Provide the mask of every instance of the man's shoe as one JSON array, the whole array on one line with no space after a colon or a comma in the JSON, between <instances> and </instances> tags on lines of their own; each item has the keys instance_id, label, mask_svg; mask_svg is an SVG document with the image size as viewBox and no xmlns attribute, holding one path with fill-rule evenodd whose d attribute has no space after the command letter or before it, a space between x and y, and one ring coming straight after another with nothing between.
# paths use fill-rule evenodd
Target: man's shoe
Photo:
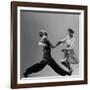
<instances>
[{"instance_id":1,"label":"man's shoe","mask_svg":"<svg viewBox=\"0 0 90 90\"><path fill-rule=\"evenodd\" d=\"M29 76L27 75L29 74L25 73L22 75L26 78Z\"/></svg>"},{"instance_id":2,"label":"man's shoe","mask_svg":"<svg viewBox=\"0 0 90 90\"><path fill-rule=\"evenodd\" d=\"M72 75L73 70L69 71L71 72L67 72L67 75L70 76Z\"/></svg>"}]
</instances>

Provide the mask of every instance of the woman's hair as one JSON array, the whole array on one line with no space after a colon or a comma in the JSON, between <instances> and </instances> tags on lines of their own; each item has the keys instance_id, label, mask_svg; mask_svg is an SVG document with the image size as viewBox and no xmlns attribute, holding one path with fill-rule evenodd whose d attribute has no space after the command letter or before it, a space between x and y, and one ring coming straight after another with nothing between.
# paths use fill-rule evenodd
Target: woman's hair
<instances>
[{"instance_id":1,"label":"woman's hair","mask_svg":"<svg viewBox=\"0 0 90 90\"><path fill-rule=\"evenodd\" d=\"M73 34L76 33L70 28L69 27L68 31Z\"/></svg>"}]
</instances>

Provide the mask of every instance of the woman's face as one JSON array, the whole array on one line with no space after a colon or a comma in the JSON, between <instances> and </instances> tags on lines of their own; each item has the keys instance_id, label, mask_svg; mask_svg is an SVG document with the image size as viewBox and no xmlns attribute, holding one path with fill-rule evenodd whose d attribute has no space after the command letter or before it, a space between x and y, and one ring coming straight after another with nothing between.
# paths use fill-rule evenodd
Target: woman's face
<instances>
[{"instance_id":1,"label":"woman's face","mask_svg":"<svg viewBox=\"0 0 90 90\"><path fill-rule=\"evenodd\" d=\"M72 33L68 31L68 35L71 37L74 35Z\"/></svg>"}]
</instances>

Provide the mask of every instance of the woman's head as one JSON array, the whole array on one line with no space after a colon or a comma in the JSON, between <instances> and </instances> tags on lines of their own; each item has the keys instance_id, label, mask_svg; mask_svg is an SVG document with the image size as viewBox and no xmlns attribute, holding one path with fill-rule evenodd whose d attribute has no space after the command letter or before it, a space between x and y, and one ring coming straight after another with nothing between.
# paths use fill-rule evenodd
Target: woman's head
<instances>
[{"instance_id":1,"label":"woman's head","mask_svg":"<svg viewBox=\"0 0 90 90\"><path fill-rule=\"evenodd\" d=\"M71 29L69 27L68 32L69 36L73 36L73 35L75 32Z\"/></svg>"}]
</instances>

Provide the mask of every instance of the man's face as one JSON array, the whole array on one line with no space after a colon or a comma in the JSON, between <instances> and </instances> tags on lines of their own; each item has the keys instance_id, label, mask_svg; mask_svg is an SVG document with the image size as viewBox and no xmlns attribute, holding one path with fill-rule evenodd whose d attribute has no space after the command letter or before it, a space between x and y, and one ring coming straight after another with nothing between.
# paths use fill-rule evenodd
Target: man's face
<instances>
[{"instance_id":1,"label":"man's face","mask_svg":"<svg viewBox=\"0 0 90 90\"><path fill-rule=\"evenodd\" d=\"M47 41L47 36L48 38L47 32L40 32L39 34L41 38L41 41Z\"/></svg>"},{"instance_id":2,"label":"man's face","mask_svg":"<svg viewBox=\"0 0 90 90\"><path fill-rule=\"evenodd\" d=\"M47 36L44 32L41 38L45 41L46 39L47 41Z\"/></svg>"}]
</instances>

